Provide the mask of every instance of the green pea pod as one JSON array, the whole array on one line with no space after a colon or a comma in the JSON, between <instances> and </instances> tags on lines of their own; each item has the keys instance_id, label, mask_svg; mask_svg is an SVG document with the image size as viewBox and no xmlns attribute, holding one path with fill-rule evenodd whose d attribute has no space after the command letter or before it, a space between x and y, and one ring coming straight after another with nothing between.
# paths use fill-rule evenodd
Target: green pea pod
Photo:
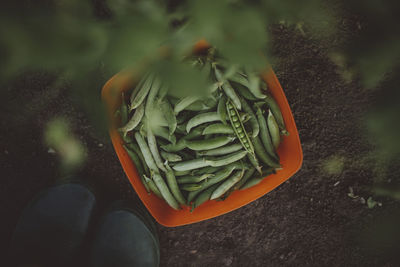
<instances>
[{"instance_id":1,"label":"green pea pod","mask_svg":"<svg viewBox=\"0 0 400 267\"><path fill-rule=\"evenodd\" d=\"M180 134L185 135L186 133L186 123L182 123L184 124L177 124L176 131L179 135Z\"/></svg>"},{"instance_id":2,"label":"green pea pod","mask_svg":"<svg viewBox=\"0 0 400 267\"><path fill-rule=\"evenodd\" d=\"M206 99L203 100L204 105L205 105L209 108L207 109L212 109L216 107L217 107L219 100L218 102L216 98L214 97L216 96L211 95L211 96L206 98Z\"/></svg>"},{"instance_id":3,"label":"green pea pod","mask_svg":"<svg viewBox=\"0 0 400 267\"><path fill-rule=\"evenodd\" d=\"M242 190L243 190L254 186L258 184L263 180L265 179L261 177L254 177L250 179L239 189Z\"/></svg>"},{"instance_id":4,"label":"green pea pod","mask_svg":"<svg viewBox=\"0 0 400 267\"><path fill-rule=\"evenodd\" d=\"M216 82L212 84L208 87L208 91L211 93L214 93L215 92L219 89L220 85L220 83L218 82Z\"/></svg>"},{"instance_id":5,"label":"green pea pod","mask_svg":"<svg viewBox=\"0 0 400 267\"><path fill-rule=\"evenodd\" d=\"M121 124L121 125L125 125L127 123L128 119L128 115L129 111L128 110L128 106L126 102L124 92L122 92L121 99L122 97L122 102L120 108Z\"/></svg>"},{"instance_id":6,"label":"green pea pod","mask_svg":"<svg viewBox=\"0 0 400 267\"><path fill-rule=\"evenodd\" d=\"M167 87L164 83L164 85L162 85L158 93L158 98L159 102L163 101L166 96L168 92L168 85Z\"/></svg>"},{"instance_id":7,"label":"green pea pod","mask_svg":"<svg viewBox=\"0 0 400 267\"><path fill-rule=\"evenodd\" d=\"M203 187L199 184L184 184L180 186L180 190L181 189L185 191L190 191L188 192L196 191L202 188Z\"/></svg>"},{"instance_id":8,"label":"green pea pod","mask_svg":"<svg viewBox=\"0 0 400 267\"><path fill-rule=\"evenodd\" d=\"M240 84L233 82L231 83L233 87L239 94L240 95L244 98L250 101L257 101L258 99L244 86Z\"/></svg>"},{"instance_id":9,"label":"green pea pod","mask_svg":"<svg viewBox=\"0 0 400 267\"><path fill-rule=\"evenodd\" d=\"M180 125L178 124L176 129L175 132L176 133L180 135L185 135L186 133L186 125L184 125L185 129L184 127L185 130L182 130L183 125Z\"/></svg>"},{"instance_id":10,"label":"green pea pod","mask_svg":"<svg viewBox=\"0 0 400 267\"><path fill-rule=\"evenodd\" d=\"M235 169L243 169L247 170L251 168L251 167L248 163L241 160L242 161L236 161L225 166L228 167L233 167Z\"/></svg>"},{"instance_id":11,"label":"green pea pod","mask_svg":"<svg viewBox=\"0 0 400 267\"><path fill-rule=\"evenodd\" d=\"M203 168L194 170L189 173L192 175L199 175L208 174L212 174L218 171L219 170L221 169L217 167L205 167Z\"/></svg>"},{"instance_id":12,"label":"green pea pod","mask_svg":"<svg viewBox=\"0 0 400 267\"><path fill-rule=\"evenodd\" d=\"M186 201L180 190L175 177L173 170L169 167L167 163L165 165L166 171L167 169L166 175L166 179L169 187L173 195L180 204L184 205L186 202Z\"/></svg>"},{"instance_id":13,"label":"green pea pod","mask_svg":"<svg viewBox=\"0 0 400 267\"><path fill-rule=\"evenodd\" d=\"M199 98L198 96L189 96L180 100L175 104L174 109L175 114L177 114L185 109L190 105L200 99Z\"/></svg>"},{"instance_id":14,"label":"green pea pod","mask_svg":"<svg viewBox=\"0 0 400 267\"><path fill-rule=\"evenodd\" d=\"M234 186L233 186L219 198L219 200L224 201L226 199L235 191ZM218 202L218 199L217 200Z\"/></svg>"},{"instance_id":15,"label":"green pea pod","mask_svg":"<svg viewBox=\"0 0 400 267\"><path fill-rule=\"evenodd\" d=\"M169 162L177 162L182 161L182 157L180 155L176 154L163 151L160 151L160 153L163 159L164 159Z\"/></svg>"},{"instance_id":16,"label":"green pea pod","mask_svg":"<svg viewBox=\"0 0 400 267\"><path fill-rule=\"evenodd\" d=\"M268 165L268 166L276 168L280 168L281 167L280 164L275 161L265 150L258 136L254 138L251 138L252 142L254 145L255 152L257 156L261 159L261 161Z\"/></svg>"},{"instance_id":17,"label":"green pea pod","mask_svg":"<svg viewBox=\"0 0 400 267\"><path fill-rule=\"evenodd\" d=\"M134 128L138 126L142 119L145 111L144 104L142 103L136 110L131 118L123 127L119 129L122 133L125 137L126 136L128 132L133 130Z\"/></svg>"},{"instance_id":18,"label":"green pea pod","mask_svg":"<svg viewBox=\"0 0 400 267\"><path fill-rule=\"evenodd\" d=\"M180 99L176 97L172 96L168 94L167 93L167 98L170 103L174 106L180 101Z\"/></svg>"},{"instance_id":19,"label":"green pea pod","mask_svg":"<svg viewBox=\"0 0 400 267\"><path fill-rule=\"evenodd\" d=\"M217 111L220 117L221 122L226 125L227 123L226 103L226 98L223 94L220 99L218 103Z\"/></svg>"},{"instance_id":20,"label":"green pea pod","mask_svg":"<svg viewBox=\"0 0 400 267\"><path fill-rule=\"evenodd\" d=\"M243 183L242 185L239 189L241 190L249 188L258 184L268 176L271 174L276 173L276 172L274 169L270 168L263 172L263 173L261 177L254 177L250 178L247 182Z\"/></svg>"},{"instance_id":21,"label":"green pea pod","mask_svg":"<svg viewBox=\"0 0 400 267\"><path fill-rule=\"evenodd\" d=\"M240 99L243 107L243 110L250 116L249 120L251 125L252 131L252 137L254 137L258 136L259 132L259 124L257 120L256 116L253 111L249 104L242 98Z\"/></svg>"},{"instance_id":22,"label":"green pea pod","mask_svg":"<svg viewBox=\"0 0 400 267\"><path fill-rule=\"evenodd\" d=\"M136 96L140 90L143 86L143 85L146 81L149 75L149 72L148 72L144 74L138 83L132 91L132 92L130 96L130 102L132 103L134 100Z\"/></svg>"},{"instance_id":23,"label":"green pea pod","mask_svg":"<svg viewBox=\"0 0 400 267\"><path fill-rule=\"evenodd\" d=\"M215 189L210 198L212 200L220 197L238 182L240 181L244 174L244 170L240 170L235 173L229 178L226 180L220 185Z\"/></svg>"},{"instance_id":24,"label":"green pea pod","mask_svg":"<svg viewBox=\"0 0 400 267\"><path fill-rule=\"evenodd\" d=\"M164 151L169 152L177 152L186 148L186 140L182 138L175 144L170 144L162 146L161 147Z\"/></svg>"},{"instance_id":25,"label":"green pea pod","mask_svg":"<svg viewBox=\"0 0 400 267\"><path fill-rule=\"evenodd\" d=\"M214 69L215 71L215 75L218 81L222 83L222 88L225 93L231 100L235 106L238 110L241 110L241 105L240 100L235 91L227 80L224 80L222 75L220 71L215 67Z\"/></svg>"},{"instance_id":26,"label":"green pea pod","mask_svg":"<svg viewBox=\"0 0 400 267\"><path fill-rule=\"evenodd\" d=\"M248 152L246 151L238 151L240 152L235 152L226 156L221 157L217 159L210 160L206 160L206 163L209 165L207 166L217 167L224 166L226 165L240 160L246 156Z\"/></svg>"},{"instance_id":27,"label":"green pea pod","mask_svg":"<svg viewBox=\"0 0 400 267\"><path fill-rule=\"evenodd\" d=\"M270 169L266 172L265 172L263 177L253 177L251 178L240 187L240 190L243 190L254 186L259 184L263 180L270 174L274 173L275 171L272 169Z\"/></svg>"},{"instance_id":28,"label":"green pea pod","mask_svg":"<svg viewBox=\"0 0 400 267\"><path fill-rule=\"evenodd\" d=\"M250 86L250 84L246 77L237 72L236 73L228 78L231 81L241 85L246 88L246 91L248 91L247 87L248 89ZM254 98L256 97L252 94ZM250 93L251 95L251 92Z\"/></svg>"},{"instance_id":29,"label":"green pea pod","mask_svg":"<svg viewBox=\"0 0 400 267\"><path fill-rule=\"evenodd\" d=\"M234 145L229 145L222 147L210 150L199 151L198 154L201 156L216 156L229 154L240 150L243 148L241 144L232 144Z\"/></svg>"},{"instance_id":30,"label":"green pea pod","mask_svg":"<svg viewBox=\"0 0 400 267\"><path fill-rule=\"evenodd\" d=\"M190 192L187 199L189 204L202 190L204 190L222 181L230 175L236 168L236 166L230 166L228 165L217 172L216 171L215 176L207 180L202 183L202 187L201 189L196 191Z\"/></svg>"},{"instance_id":31,"label":"green pea pod","mask_svg":"<svg viewBox=\"0 0 400 267\"><path fill-rule=\"evenodd\" d=\"M249 114L245 113L241 113L240 115L240 119L244 125L246 123L250 120L251 116Z\"/></svg>"},{"instance_id":32,"label":"green pea pod","mask_svg":"<svg viewBox=\"0 0 400 267\"><path fill-rule=\"evenodd\" d=\"M154 105L155 99L161 86L161 81L157 78L159 77L155 77L148 93L145 109L145 116L149 119L150 119L154 116L152 116L153 112L155 109L155 103Z\"/></svg>"},{"instance_id":33,"label":"green pea pod","mask_svg":"<svg viewBox=\"0 0 400 267\"><path fill-rule=\"evenodd\" d=\"M153 180L160 192L163 197L170 207L171 207L176 210L179 210L179 205L174 197L171 193L167 185L164 180L159 173L153 173L152 178L153 176Z\"/></svg>"},{"instance_id":34,"label":"green pea pod","mask_svg":"<svg viewBox=\"0 0 400 267\"><path fill-rule=\"evenodd\" d=\"M207 180L205 179L215 176L212 174L202 174L204 175L194 176L192 175L179 177L177 180L178 183L180 184L197 183L202 182L200 181Z\"/></svg>"},{"instance_id":35,"label":"green pea pod","mask_svg":"<svg viewBox=\"0 0 400 267\"><path fill-rule=\"evenodd\" d=\"M141 163L139 158L134 151L130 150L126 145L123 145L124 149L125 149L129 156L132 160L139 174L140 175L144 174L144 170Z\"/></svg>"},{"instance_id":36,"label":"green pea pod","mask_svg":"<svg viewBox=\"0 0 400 267\"><path fill-rule=\"evenodd\" d=\"M129 135L123 136L120 130L119 132L125 144L133 143L133 140L131 136Z\"/></svg>"},{"instance_id":37,"label":"green pea pod","mask_svg":"<svg viewBox=\"0 0 400 267\"><path fill-rule=\"evenodd\" d=\"M279 158L276 153L274 148L270 134L267 125L267 123L262 113L261 109L257 106L257 113L256 111L258 121L260 126L260 134L261 140L267 153L271 156L276 160L279 161Z\"/></svg>"},{"instance_id":38,"label":"green pea pod","mask_svg":"<svg viewBox=\"0 0 400 267\"><path fill-rule=\"evenodd\" d=\"M149 194L150 190L148 185L145 181L144 176L145 175L143 167L139 158L134 151L130 150L127 146L124 145L124 147L128 154L132 160L139 174L139 176L141 179L142 183L147 191Z\"/></svg>"},{"instance_id":39,"label":"green pea pod","mask_svg":"<svg viewBox=\"0 0 400 267\"><path fill-rule=\"evenodd\" d=\"M227 101L226 106L230 121L233 129L234 129L235 133L243 147L247 151L251 154L254 154L254 149L252 144L249 138L245 128L241 119L240 118L239 113L235 107L231 102L232 101Z\"/></svg>"},{"instance_id":40,"label":"green pea pod","mask_svg":"<svg viewBox=\"0 0 400 267\"><path fill-rule=\"evenodd\" d=\"M211 108L202 101L200 100L199 100L195 102L186 107L185 110L192 111L203 111L211 109Z\"/></svg>"},{"instance_id":41,"label":"green pea pod","mask_svg":"<svg viewBox=\"0 0 400 267\"><path fill-rule=\"evenodd\" d=\"M156 128L152 128L155 136L161 137L162 138L172 143L172 144L176 144L176 138L174 134L170 135L167 129L163 127L154 127Z\"/></svg>"},{"instance_id":42,"label":"green pea pod","mask_svg":"<svg viewBox=\"0 0 400 267\"><path fill-rule=\"evenodd\" d=\"M234 189L238 190L239 189L244 185L247 181L248 180L252 177L256 170L255 168L250 168L252 169L247 170L242 178L234 187Z\"/></svg>"},{"instance_id":43,"label":"green pea pod","mask_svg":"<svg viewBox=\"0 0 400 267\"><path fill-rule=\"evenodd\" d=\"M268 94L266 98L264 100L267 104L275 118L278 125L284 135L289 135L289 134L286 129L285 126L284 120L282 114L278 105L272 96Z\"/></svg>"},{"instance_id":44,"label":"green pea pod","mask_svg":"<svg viewBox=\"0 0 400 267\"><path fill-rule=\"evenodd\" d=\"M188 175L192 172L189 170L185 171L174 171L175 176L183 176Z\"/></svg>"},{"instance_id":45,"label":"green pea pod","mask_svg":"<svg viewBox=\"0 0 400 267\"><path fill-rule=\"evenodd\" d=\"M194 201L192 205L191 212L197 207L209 200L213 192L219 185L220 184L216 184L212 186L200 193L196 199Z\"/></svg>"},{"instance_id":46,"label":"green pea pod","mask_svg":"<svg viewBox=\"0 0 400 267\"><path fill-rule=\"evenodd\" d=\"M118 131L122 139L125 144L128 144L133 142L132 138L127 134L128 135L123 135L125 134L121 131Z\"/></svg>"},{"instance_id":47,"label":"green pea pod","mask_svg":"<svg viewBox=\"0 0 400 267\"><path fill-rule=\"evenodd\" d=\"M133 151L134 151L139 158L142 166L144 170L144 173L149 176L150 174L149 168L148 167L146 163L142 153L138 145L134 143L129 143L125 145Z\"/></svg>"},{"instance_id":48,"label":"green pea pod","mask_svg":"<svg viewBox=\"0 0 400 267\"><path fill-rule=\"evenodd\" d=\"M261 167L257 158L255 154L250 154L250 152L247 156L248 159L255 169L261 174L262 172L262 167Z\"/></svg>"},{"instance_id":49,"label":"green pea pod","mask_svg":"<svg viewBox=\"0 0 400 267\"><path fill-rule=\"evenodd\" d=\"M152 192L157 196L162 199L163 199L163 198L159 190L155 184L154 181L149 178L145 175L143 175L145 182L150 190Z\"/></svg>"},{"instance_id":50,"label":"green pea pod","mask_svg":"<svg viewBox=\"0 0 400 267\"><path fill-rule=\"evenodd\" d=\"M151 74L147 76L146 79L134 98L131 102L130 110L136 109L139 105L143 103L143 102L150 90L154 79L154 75Z\"/></svg>"},{"instance_id":51,"label":"green pea pod","mask_svg":"<svg viewBox=\"0 0 400 267\"><path fill-rule=\"evenodd\" d=\"M261 92L260 85L261 80L260 77L253 72L249 72L251 73L248 73L249 87L248 87L252 94L256 97L260 99L263 99L267 97L266 95Z\"/></svg>"},{"instance_id":52,"label":"green pea pod","mask_svg":"<svg viewBox=\"0 0 400 267\"><path fill-rule=\"evenodd\" d=\"M148 127L147 132L147 139L149 148L151 153L158 168L164 172L166 172L166 170L164 166L160 155L159 152L157 144L157 141L151 129L151 127Z\"/></svg>"},{"instance_id":53,"label":"green pea pod","mask_svg":"<svg viewBox=\"0 0 400 267\"><path fill-rule=\"evenodd\" d=\"M150 170L156 173L160 172L159 171L157 165L154 160L151 152L147 144L139 132L136 132L135 134L135 138L137 142L142 153L146 163Z\"/></svg>"},{"instance_id":54,"label":"green pea pod","mask_svg":"<svg viewBox=\"0 0 400 267\"><path fill-rule=\"evenodd\" d=\"M202 113L197 115L188 121L186 128L186 131L189 133L192 128L204 123L216 121L220 120L220 117L218 113L216 112L209 112L205 113Z\"/></svg>"},{"instance_id":55,"label":"green pea pod","mask_svg":"<svg viewBox=\"0 0 400 267\"><path fill-rule=\"evenodd\" d=\"M208 126L205 124L198 126L192 130L191 130L189 134L186 133L186 131L185 130L185 135L182 138L185 140L191 140L196 138L202 136L204 129Z\"/></svg>"},{"instance_id":56,"label":"green pea pod","mask_svg":"<svg viewBox=\"0 0 400 267\"><path fill-rule=\"evenodd\" d=\"M268 115L267 119L268 127L272 142L273 145L275 149L277 149L280 143L280 134L279 127L272 113L270 109Z\"/></svg>"},{"instance_id":57,"label":"green pea pod","mask_svg":"<svg viewBox=\"0 0 400 267\"><path fill-rule=\"evenodd\" d=\"M217 134L234 134L234 132L233 128L229 125L220 123L215 123L217 124L213 124L209 125L203 130L202 135Z\"/></svg>"},{"instance_id":58,"label":"green pea pod","mask_svg":"<svg viewBox=\"0 0 400 267\"><path fill-rule=\"evenodd\" d=\"M145 180L144 176L145 174L141 175L139 175L142 183L143 184L145 188L147 193L149 194L151 191L151 190L148 184Z\"/></svg>"},{"instance_id":59,"label":"green pea pod","mask_svg":"<svg viewBox=\"0 0 400 267\"><path fill-rule=\"evenodd\" d=\"M176 117L172 108L168 100L164 100L160 105L162 112L163 110L164 116L168 124L169 130L169 134L171 135L175 132L177 125Z\"/></svg>"},{"instance_id":60,"label":"green pea pod","mask_svg":"<svg viewBox=\"0 0 400 267\"><path fill-rule=\"evenodd\" d=\"M188 161L180 162L173 166L173 169L176 171L184 171L196 169L204 167L209 166L209 163L203 158L199 158L197 159L190 160Z\"/></svg>"},{"instance_id":61,"label":"green pea pod","mask_svg":"<svg viewBox=\"0 0 400 267\"><path fill-rule=\"evenodd\" d=\"M225 145L231 142L235 139L235 137L227 136L219 136L221 137L216 137L211 139L205 140L199 140L187 141L186 144L187 147L192 150L203 150L214 149Z\"/></svg>"}]
</instances>

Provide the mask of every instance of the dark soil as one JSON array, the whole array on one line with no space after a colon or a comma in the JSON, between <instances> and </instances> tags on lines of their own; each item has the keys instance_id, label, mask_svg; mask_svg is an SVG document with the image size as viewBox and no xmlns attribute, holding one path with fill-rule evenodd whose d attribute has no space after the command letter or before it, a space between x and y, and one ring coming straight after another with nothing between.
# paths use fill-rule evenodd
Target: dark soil
<instances>
[{"instance_id":1,"label":"dark soil","mask_svg":"<svg viewBox=\"0 0 400 267\"><path fill-rule=\"evenodd\" d=\"M375 198L384 204L371 209L357 199L346 196L351 186L356 194L368 199L374 175L368 167L359 164L359 160L366 156L370 148L364 137L362 125L363 114L373 104L374 92L364 90L357 82L345 83L328 56L328 48L341 40L332 40L323 44L309 36L304 36L293 30L277 27L272 30L275 38L274 53L281 60L275 65L275 70L284 89L296 121L303 147L304 162L301 170L288 181L264 197L236 211L207 221L175 228L158 227L161 246L161 266L398 266L400 256L393 251L400 243L391 243L381 236L380 240L373 239L371 233L377 233L380 225L399 225L397 217L392 217L399 211L400 205L389 199ZM21 210L39 191L57 181L59 175L57 157L49 152L43 141L43 130L46 123L55 116L64 116L70 119L74 132L88 148L88 161L80 175L93 185L99 196L105 204L115 199L137 199L136 195L125 176L106 133L95 128L84 111L71 99L68 85L58 90L52 90L54 76L36 73L25 75L1 90L0 151L1 180L0 195L0 251L6 253L11 236ZM328 175L321 170L321 163L335 154L346 158L343 171L336 175ZM352 20L344 22L352 25Z\"/></svg>"}]
</instances>

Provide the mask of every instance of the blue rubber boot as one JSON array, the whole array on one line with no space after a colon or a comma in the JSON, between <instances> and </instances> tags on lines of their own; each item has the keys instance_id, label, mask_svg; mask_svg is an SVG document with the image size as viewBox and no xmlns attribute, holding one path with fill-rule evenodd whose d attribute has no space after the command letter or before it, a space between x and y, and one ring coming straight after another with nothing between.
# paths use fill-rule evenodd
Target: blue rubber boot
<instances>
[{"instance_id":1,"label":"blue rubber boot","mask_svg":"<svg viewBox=\"0 0 400 267\"><path fill-rule=\"evenodd\" d=\"M159 266L160 253L159 252L159 242L154 221L139 203L132 207L118 202L103 216L95 233L95 237L92 248L90 258L91 266L98 267L129 267L133 266L138 267L144 266L145 267Z\"/></svg>"},{"instance_id":2,"label":"blue rubber boot","mask_svg":"<svg viewBox=\"0 0 400 267\"><path fill-rule=\"evenodd\" d=\"M69 183L54 186L40 193L23 211L18 222L14 233L10 251L11 259L11 266L18 266L25 265L34 266L82 266L77 264L87 232L90 220L94 210L96 201L94 194L85 186L77 183Z\"/></svg>"}]
</instances>

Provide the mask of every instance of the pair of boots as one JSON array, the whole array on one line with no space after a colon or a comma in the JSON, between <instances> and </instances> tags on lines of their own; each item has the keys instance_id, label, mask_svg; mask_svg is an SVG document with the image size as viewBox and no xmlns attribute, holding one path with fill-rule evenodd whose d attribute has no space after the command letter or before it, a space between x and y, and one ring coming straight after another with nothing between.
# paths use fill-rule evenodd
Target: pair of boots
<instances>
[{"instance_id":1,"label":"pair of boots","mask_svg":"<svg viewBox=\"0 0 400 267\"><path fill-rule=\"evenodd\" d=\"M79 183L66 183L51 187L40 193L23 211L17 224L12 240L9 254L11 266L113 266L117 267L128 266L159 266L159 243L154 222L147 212L140 203L127 205L121 202L114 203L100 215L97 214L96 197L88 187Z\"/></svg>"}]
</instances>

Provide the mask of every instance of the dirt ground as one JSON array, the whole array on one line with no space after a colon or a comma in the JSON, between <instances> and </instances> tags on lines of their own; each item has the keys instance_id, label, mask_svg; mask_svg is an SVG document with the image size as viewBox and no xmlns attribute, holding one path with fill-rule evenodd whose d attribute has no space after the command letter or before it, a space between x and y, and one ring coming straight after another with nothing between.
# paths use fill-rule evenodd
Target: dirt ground
<instances>
[{"instance_id":1,"label":"dirt ground","mask_svg":"<svg viewBox=\"0 0 400 267\"><path fill-rule=\"evenodd\" d=\"M400 205L391 199L377 198L383 205L370 209L358 199L348 197L349 187L353 188L355 194L367 198L371 195L368 190L373 181L373 173L367 168L362 168L351 163L367 153L369 149L361 123L365 112L374 101L374 92L363 90L357 82L345 83L328 57L327 51L328 43L321 43L308 36L302 36L299 32L278 27L272 29L275 38L273 51L280 59L275 69L292 109L300 135L304 154L304 162L301 170L288 181L267 195L240 209L214 219L182 227L172 228L158 227L161 246L161 266L399 266L399 257L394 251L399 244L371 241L370 234L376 230L375 225L386 222L382 219L399 211ZM46 74L26 74L1 90L0 151L1 180L0 193L0 251L6 255L9 240L21 210L37 192L56 181L58 176L57 159L43 143L43 127L53 116L65 116L71 120L74 132L88 148L88 161L80 176L92 183L104 205L115 199L137 199L135 193L126 179L106 132L100 132L95 128L85 112L70 98L68 86L52 93L47 92L52 86L53 77ZM344 168L339 174L329 175L322 171L321 164L333 155L345 156Z\"/></svg>"}]
</instances>

